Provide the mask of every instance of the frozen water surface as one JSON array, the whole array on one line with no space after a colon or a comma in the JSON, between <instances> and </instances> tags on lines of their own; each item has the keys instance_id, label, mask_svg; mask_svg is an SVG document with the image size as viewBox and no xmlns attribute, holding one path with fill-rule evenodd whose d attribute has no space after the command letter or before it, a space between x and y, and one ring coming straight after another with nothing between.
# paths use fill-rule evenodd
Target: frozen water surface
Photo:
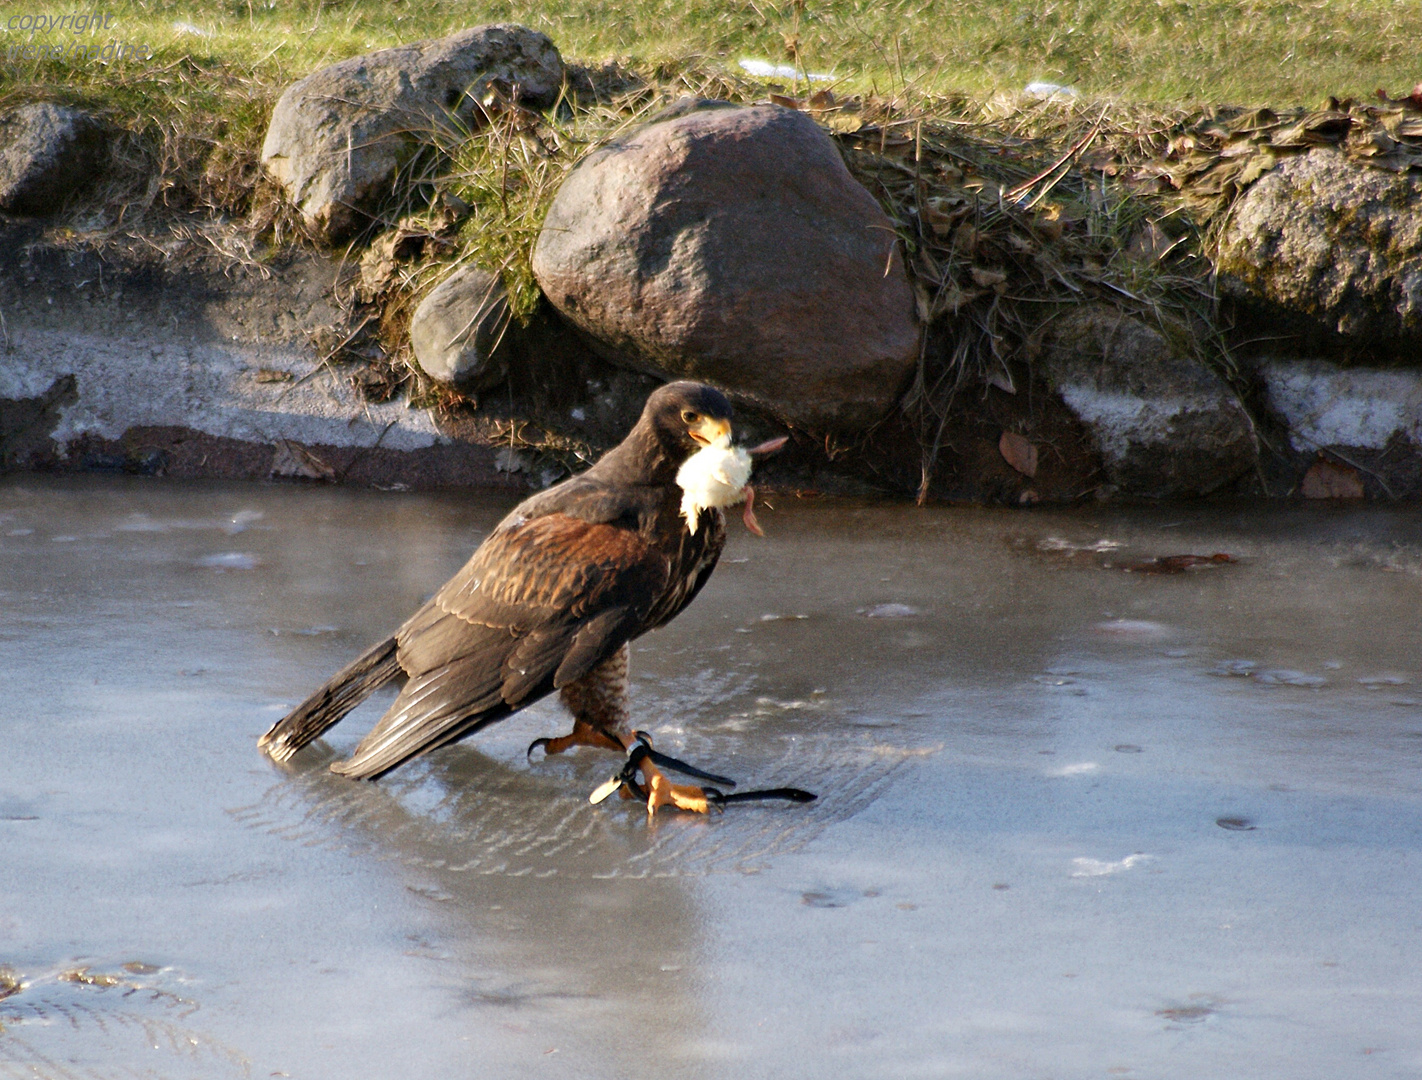
<instances>
[{"instance_id":1,"label":"frozen water surface","mask_svg":"<svg viewBox=\"0 0 1422 1080\"><path fill-rule=\"evenodd\" d=\"M675 624L635 645L635 712L663 748L752 785L801 784L822 794L814 806L744 805L713 819L667 816L650 825L632 804L585 802L614 762L590 750L529 766L527 741L565 728L555 708L542 706L372 785L340 781L325 770L379 714L373 702L284 770L260 757L254 740L273 720L410 611L454 570L508 504L494 499L304 488L11 477L0 483L0 1077L1181 1077L1417 1077L1422 1071L1422 522L1418 510L1198 506L1015 512L772 501L763 542L733 526L727 557L703 596ZM1169 574L1130 571L1162 555L1222 553L1238 560Z\"/></svg>"}]
</instances>

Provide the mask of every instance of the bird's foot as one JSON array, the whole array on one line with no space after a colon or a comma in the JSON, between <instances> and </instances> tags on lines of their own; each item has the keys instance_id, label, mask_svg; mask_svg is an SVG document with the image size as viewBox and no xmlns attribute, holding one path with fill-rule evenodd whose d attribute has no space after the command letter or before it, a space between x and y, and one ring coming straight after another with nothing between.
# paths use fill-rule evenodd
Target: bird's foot
<instances>
[{"instance_id":1,"label":"bird's foot","mask_svg":"<svg viewBox=\"0 0 1422 1080\"><path fill-rule=\"evenodd\" d=\"M526 753L527 758L531 761L533 752L541 747L548 756L563 752L576 746L588 746L622 752L626 749L623 742L610 733L595 727L579 719L575 721L573 731L567 735L554 738L539 738L530 743Z\"/></svg>"},{"instance_id":2,"label":"bird's foot","mask_svg":"<svg viewBox=\"0 0 1422 1080\"><path fill-rule=\"evenodd\" d=\"M717 789L671 784L656 765L660 764L686 774L734 787L734 780L700 770L677 759L653 750L650 738L645 732L638 731L629 736L622 736L627 753L627 759L621 770L589 795L590 802L597 804L618 790L624 798L640 798L645 800L650 818L663 806L705 814L720 795Z\"/></svg>"},{"instance_id":3,"label":"bird's foot","mask_svg":"<svg viewBox=\"0 0 1422 1080\"><path fill-rule=\"evenodd\" d=\"M662 806L670 806L676 809L705 814L709 812L710 802L706 790L698 786L673 784L647 760L638 767L643 775L644 785L647 795L646 804L649 818L653 817Z\"/></svg>"},{"instance_id":4,"label":"bird's foot","mask_svg":"<svg viewBox=\"0 0 1422 1080\"><path fill-rule=\"evenodd\" d=\"M652 749L650 737L644 732L638 731L629 736L621 736L627 751L627 758L622 768L588 797L594 806L618 791L623 799L639 798L645 800L650 819L662 805L692 812L708 813L711 807L721 810L729 803L781 799L801 803L814 802L816 795L802 789L786 787L727 794L715 787L701 787L671 784L656 766L660 764L681 773L731 787L735 787L735 781L700 769Z\"/></svg>"}]
</instances>

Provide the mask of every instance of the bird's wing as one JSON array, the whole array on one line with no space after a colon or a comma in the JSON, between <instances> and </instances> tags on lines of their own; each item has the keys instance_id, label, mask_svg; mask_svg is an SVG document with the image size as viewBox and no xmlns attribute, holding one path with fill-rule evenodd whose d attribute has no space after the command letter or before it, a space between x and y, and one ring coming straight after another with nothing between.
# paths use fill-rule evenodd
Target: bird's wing
<instances>
[{"instance_id":1,"label":"bird's wing","mask_svg":"<svg viewBox=\"0 0 1422 1080\"><path fill-rule=\"evenodd\" d=\"M415 755L458 738L579 677L646 628L647 616L668 587L672 566L667 555L634 530L555 513L499 528L484 542L467 563L397 634L399 662L410 678L395 703L347 761L334 768L344 775L365 777L376 776Z\"/></svg>"}]
</instances>

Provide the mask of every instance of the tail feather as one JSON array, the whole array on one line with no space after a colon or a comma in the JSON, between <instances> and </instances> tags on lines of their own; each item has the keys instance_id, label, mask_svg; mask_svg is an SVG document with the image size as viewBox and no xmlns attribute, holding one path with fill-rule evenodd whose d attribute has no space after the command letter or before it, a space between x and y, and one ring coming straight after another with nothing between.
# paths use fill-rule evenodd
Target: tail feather
<instances>
[{"instance_id":1,"label":"tail feather","mask_svg":"<svg viewBox=\"0 0 1422 1080\"><path fill-rule=\"evenodd\" d=\"M398 657L398 642L393 636L372 648L339 672L297 708L275 724L257 743L274 761L284 762L336 723L378 689L403 673Z\"/></svg>"}]
</instances>

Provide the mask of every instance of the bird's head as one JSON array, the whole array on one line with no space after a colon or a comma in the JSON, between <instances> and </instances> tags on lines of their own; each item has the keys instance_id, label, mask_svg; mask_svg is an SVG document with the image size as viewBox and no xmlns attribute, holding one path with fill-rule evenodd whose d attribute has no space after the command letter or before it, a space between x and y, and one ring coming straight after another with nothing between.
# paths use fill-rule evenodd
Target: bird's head
<instances>
[{"instance_id":1,"label":"bird's head","mask_svg":"<svg viewBox=\"0 0 1422 1080\"><path fill-rule=\"evenodd\" d=\"M706 385L688 381L665 384L650 395L644 408L642 423L649 426L668 457L679 463L703 448L711 445L730 446L732 406L722 393Z\"/></svg>"}]
</instances>

